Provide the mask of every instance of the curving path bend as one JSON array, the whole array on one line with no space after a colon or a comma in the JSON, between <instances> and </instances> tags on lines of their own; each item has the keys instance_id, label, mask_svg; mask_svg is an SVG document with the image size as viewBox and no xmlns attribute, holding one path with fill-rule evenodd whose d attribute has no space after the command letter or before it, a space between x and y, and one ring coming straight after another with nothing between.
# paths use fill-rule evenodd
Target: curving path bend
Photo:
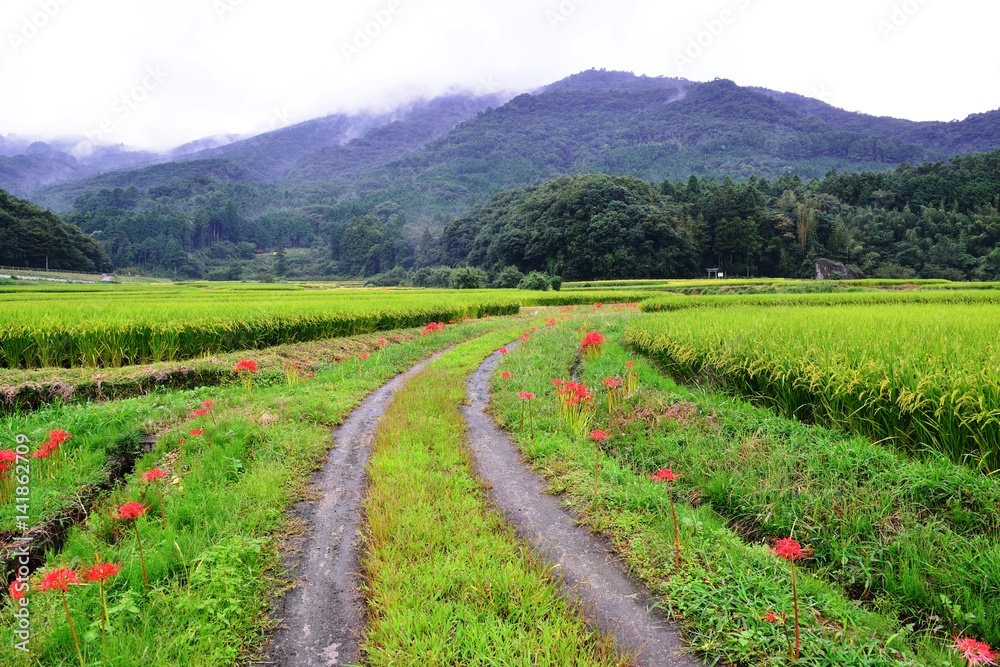
<instances>
[{"instance_id":1,"label":"curving path bend","mask_svg":"<svg viewBox=\"0 0 1000 667\"><path fill-rule=\"evenodd\" d=\"M685 647L673 622L653 608L654 600L644 588L626 575L623 564L610 550L606 542L578 524L560 504L558 499L546 493L544 479L532 471L523 463L519 451L509 435L498 427L487 411L490 396L489 379L502 358L495 353L481 365L468 381L468 403L462 410L468 425L468 439L477 473L488 484L490 497L521 537L533 545L540 555L555 566L565 592L579 600L589 618L599 629L614 636L619 646L635 654L637 667L700 667L704 664L685 652Z\"/></svg>"}]
</instances>

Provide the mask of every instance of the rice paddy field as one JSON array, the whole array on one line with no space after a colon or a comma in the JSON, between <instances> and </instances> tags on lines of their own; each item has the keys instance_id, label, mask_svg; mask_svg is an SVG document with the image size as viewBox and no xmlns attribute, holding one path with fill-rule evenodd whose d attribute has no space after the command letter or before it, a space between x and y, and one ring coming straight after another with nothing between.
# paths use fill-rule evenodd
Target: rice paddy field
<instances>
[{"instance_id":1,"label":"rice paddy field","mask_svg":"<svg viewBox=\"0 0 1000 667\"><path fill-rule=\"evenodd\" d=\"M319 493L312 480L337 442L331 434L373 390L433 355L427 370L413 375L379 414L358 539L364 626L353 662L368 665L642 664L642 656L619 645L614 629L595 625L529 539L515 532L491 503L466 448L465 379L494 354L490 410L527 462L582 526L603 538L683 637L686 664L907 666L993 664L1000 630L1000 285L918 281L641 281L565 284L563 291L370 289L332 284L125 284L0 286L0 395L44 398L7 401L0 422L0 567L7 592L0 600L0 665L286 665L278 652L281 595L298 583L286 564L290 541L305 531L294 507Z\"/></svg>"}]
</instances>

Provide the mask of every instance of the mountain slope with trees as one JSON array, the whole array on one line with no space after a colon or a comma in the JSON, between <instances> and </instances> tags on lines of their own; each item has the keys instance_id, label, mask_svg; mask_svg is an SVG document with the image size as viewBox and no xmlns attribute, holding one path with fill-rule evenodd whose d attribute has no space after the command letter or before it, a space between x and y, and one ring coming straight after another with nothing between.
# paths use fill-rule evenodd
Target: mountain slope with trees
<instances>
[{"instance_id":1,"label":"mountain slope with trees","mask_svg":"<svg viewBox=\"0 0 1000 667\"><path fill-rule=\"evenodd\" d=\"M76 226L61 220L53 214L0 190L0 266L46 267L57 270L88 272L102 271L108 268L109 261L100 244L80 231Z\"/></svg>"}]
</instances>

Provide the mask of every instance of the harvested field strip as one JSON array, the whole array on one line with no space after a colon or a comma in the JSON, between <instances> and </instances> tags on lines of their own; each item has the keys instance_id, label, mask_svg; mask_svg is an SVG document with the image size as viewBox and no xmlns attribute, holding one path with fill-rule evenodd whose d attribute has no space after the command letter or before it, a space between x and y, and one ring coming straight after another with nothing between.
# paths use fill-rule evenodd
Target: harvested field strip
<instances>
[{"instance_id":1,"label":"harvested field strip","mask_svg":"<svg viewBox=\"0 0 1000 667\"><path fill-rule=\"evenodd\" d=\"M533 466L549 479L551 492L559 493L590 527L610 537L621 556L661 599L664 608L679 618L693 647L710 659L745 665L784 665L789 651L785 640L792 612L788 566L765 549L772 538L792 534L817 550L817 557L804 563L811 573L799 572L799 598L803 611L803 656L798 665L961 665L945 645L953 638L946 632L934 633L934 628L906 629L905 607L896 599L878 595L863 609L838 582L836 563L827 563L820 532L839 530L834 517L795 506L785 511L778 502L779 494L755 496L748 481L747 502L757 502L761 517L781 511L781 520L765 531L751 532L715 505L715 497L726 497L742 466L723 452L706 452L717 472L713 497L701 488L700 460L696 460L701 429L738 428L781 441L781 428L803 430L798 437L808 437L809 429L744 405L725 414L710 403L698 418L690 409L667 410L684 401L685 390L656 402L666 390L654 384L655 372L635 358L640 393L608 409L602 381L610 376L628 380L627 353L608 341L598 359L580 362L580 343L585 333L564 327L537 335L508 355L500 368L511 377L494 377L494 408ZM594 412L587 429L602 429L611 437L599 450L589 438L570 431L557 403L552 380L571 380L575 372L594 395ZM668 467L683 475L674 488L682 550L681 567L674 563L674 525L664 484L650 481L649 474ZM784 491L787 499L839 496L852 487L839 479L828 491L802 483ZM617 337L623 318L591 316L588 327ZM522 391L534 393L534 440L527 424L521 425ZM673 435L672 446L659 449L659 442L642 451L642 443L663 431ZM798 467L802 457L786 453L768 464ZM871 459L872 472L901 460L890 455ZM690 421L674 433L674 421L687 417ZM945 584L939 592L948 595L953 590ZM954 631L973 630L967 622ZM771 611L779 621L764 620ZM950 564L938 560L942 572ZM928 558L948 557L934 552ZM861 482L861 470L852 482Z\"/></svg>"},{"instance_id":2,"label":"harvested field strip","mask_svg":"<svg viewBox=\"0 0 1000 667\"><path fill-rule=\"evenodd\" d=\"M398 394L379 427L370 466L370 481L365 505L366 529L364 564L365 590L371 616L363 647L366 665L624 665L628 662L616 655L610 643L587 629L576 611L561 597L548 569L525 550L497 512L490 508L474 474L462 438L464 430L459 408L465 399L465 377L487 355L513 336L493 335L459 347L411 380Z\"/></svg>"}]
</instances>

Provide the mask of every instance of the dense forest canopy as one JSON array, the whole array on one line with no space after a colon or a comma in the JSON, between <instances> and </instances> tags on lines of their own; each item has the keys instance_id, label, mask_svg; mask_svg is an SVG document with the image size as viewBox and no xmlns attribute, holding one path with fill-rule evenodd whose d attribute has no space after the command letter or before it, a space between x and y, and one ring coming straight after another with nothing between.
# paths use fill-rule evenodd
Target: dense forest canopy
<instances>
[{"instance_id":1,"label":"dense forest canopy","mask_svg":"<svg viewBox=\"0 0 1000 667\"><path fill-rule=\"evenodd\" d=\"M418 224L409 220L402 205L388 198L371 205L352 199L295 208L292 193L206 177L181 180L172 187L102 189L79 198L69 219L99 242L116 268L136 266L181 278L207 277L231 263L252 260L256 253L303 249L294 262L283 261L278 275L347 278L381 276L391 284L410 280L417 269L465 265L484 269L490 280L506 266L522 272L540 271L570 279L697 276L707 267L719 267L732 275L811 276L816 258L836 259L848 265L858 276L993 279L1000 277L1000 150L915 166L903 165L891 172L830 173L824 178L807 181L790 174L777 179L721 180L698 176L652 183L634 177L597 174L558 177L541 185L504 191L455 219L439 215ZM290 204L254 215L263 200ZM185 196L183 208L168 204L178 190Z\"/></svg>"},{"instance_id":2,"label":"dense forest canopy","mask_svg":"<svg viewBox=\"0 0 1000 667\"><path fill-rule=\"evenodd\" d=\"M50 212L40 208L0 190L0 265L6 266L45 267L56 270L93 272L107 269L111 266L101 245L74 225L63 221Z\"/></svg>"}]
</instances>

